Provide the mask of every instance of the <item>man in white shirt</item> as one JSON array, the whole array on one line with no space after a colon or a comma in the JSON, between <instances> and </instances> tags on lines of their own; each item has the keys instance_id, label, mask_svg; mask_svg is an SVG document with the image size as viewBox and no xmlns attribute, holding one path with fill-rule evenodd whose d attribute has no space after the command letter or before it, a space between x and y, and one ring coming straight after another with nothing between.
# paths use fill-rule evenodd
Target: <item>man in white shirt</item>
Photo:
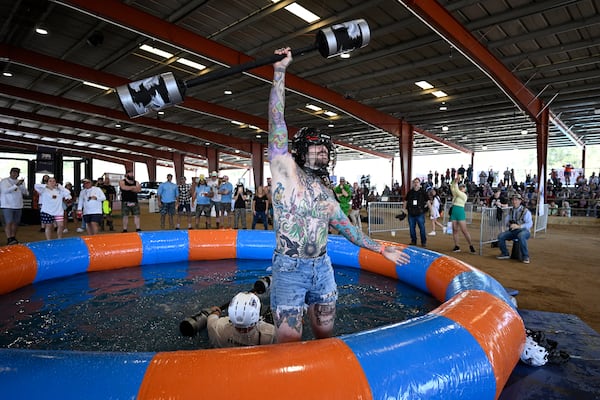
<instances>
[{"instance_id":1,"label":"man in white shirt","mask_svg":"<svg viewBox=\"0 0 600 400\"><path fill-rule=\"evenodd\" d=\"M23 204L23 196L28 196L28 191L24 184L24 179L18 179L20 172L19 168L13 167L10 171L10 176L0 181L0 204L5 223L5 233L7 237L7 245L11 245L19 243L16 237L17 228L21 220Z\"/></svg>"},{"instance_id":2,"label":"man in white shirt","mask_svg":"<svg viewBox=\"0 0 600 400\"><path fill-rule=\"evenodd\" d=\"M99 227L103 220L102 202L106 199L105 195L101 189L96 186L92 186L92 180L86 178L82 180L84 189L80 193L78 204L78 215L82 215L86 225L87 233L90 235L94 235L98 233Z\"/></svg>"}]
</instances>

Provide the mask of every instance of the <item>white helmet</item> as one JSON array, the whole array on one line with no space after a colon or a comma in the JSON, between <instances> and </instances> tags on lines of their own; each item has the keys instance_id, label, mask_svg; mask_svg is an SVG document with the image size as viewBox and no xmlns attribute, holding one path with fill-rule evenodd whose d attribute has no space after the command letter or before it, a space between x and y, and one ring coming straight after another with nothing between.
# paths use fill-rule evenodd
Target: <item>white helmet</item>
<instances>
[{"instance_id":1,"label":"white helmet","mask_svg":"<svg viewBox=\"0 0 600 400\"><path fill-rule=\"evenodd\" d=\"M540 345L531 337L527 335L525 345L520 357L521 361L529 365L534 366L541 366L545 365L548 361L548 353L545 347Z\"/></svg>"},{"instance_id":2,"label":"white helmet","mask_svg":"<svg viewBox=\"0 0 600 400\"><path fill-rule=\"evenodd\" d=\"M228 310L229 317L235 328L248 328L256 325L259 320L261 306L260 299L255 294L246 292L239 292L231 301Z\"/></svg>"}]
</instances>

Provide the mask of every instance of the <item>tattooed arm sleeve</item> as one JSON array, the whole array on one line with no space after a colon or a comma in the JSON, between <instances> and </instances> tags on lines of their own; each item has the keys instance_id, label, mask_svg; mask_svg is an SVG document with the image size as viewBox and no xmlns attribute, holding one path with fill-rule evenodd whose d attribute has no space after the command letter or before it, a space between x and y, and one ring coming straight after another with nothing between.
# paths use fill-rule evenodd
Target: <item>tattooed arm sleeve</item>
<instances>
[{"instance_id":1,"label":"tattooed arm sleeve","mask_svg":"<svg viewBox=\"0 0 600 400\"><path fill-rule=\"evenodd\" d=\"M285 68L281 67L276 67L274 71L273 85L271 89L269 101L269 161L278 156L287 154L288 150L288 133L286 124L284 118L285 96Z\"/></svg>"},{"instance_id":2,"label":"tattooed arm sleeve","mask_svg":"<svg viewBox=\"0 0 600 400\"><path fill-rule=\"evenodd\" d=\"M340 234L356 245L379 253L383 252L383 246L375 241L358 229L350 222L348 218L338 206L337 210L330 220L330 226L338 230Z\"/></svg>"}]
</instances>

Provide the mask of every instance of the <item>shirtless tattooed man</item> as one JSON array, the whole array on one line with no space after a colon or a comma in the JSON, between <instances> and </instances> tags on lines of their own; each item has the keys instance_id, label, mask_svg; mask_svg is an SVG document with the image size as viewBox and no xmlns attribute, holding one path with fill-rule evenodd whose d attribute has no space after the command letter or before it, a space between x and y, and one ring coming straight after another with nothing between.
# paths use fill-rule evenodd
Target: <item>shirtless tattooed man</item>
<instances>
[{"instance_id":1,"label":"shirtless tattooed man","mask_svg":"<svg viewBox=\"0 0 600 400\"><path fill-rule=\"evenodd\" d=\"M285 95L285 71L292 61L291 48L283 48L274 52L286 56L274 65L274 76L269 102L269 158L272 177L272 192L276 246L273 258L273 283L271 289L271 306L273 310L277 341L281 343L300 340L302 335L302 319L306 305L312 330L316 338L330 337L333 333L337 296L337 288L330 259L326 252L329 227L334 228L354 244L381 254L389 260L397 264L409 263L409 256L396 247L377 243L355 227L341 209L329 184L328 165L335 152L330 137L313 128L302 128L295 134L288 153L288 132L284 117Z\"/></svg>"}]
</instances>

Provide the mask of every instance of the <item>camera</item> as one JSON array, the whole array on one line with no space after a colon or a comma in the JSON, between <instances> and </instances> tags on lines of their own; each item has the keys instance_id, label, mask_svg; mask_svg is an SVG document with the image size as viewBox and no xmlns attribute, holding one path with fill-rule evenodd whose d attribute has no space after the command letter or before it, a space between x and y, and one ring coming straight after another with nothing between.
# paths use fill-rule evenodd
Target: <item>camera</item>
<instances>
[{"instance_id":1,"label":"camera","mask_svg":"<svg viewBox=\"0 0 600 400\"><path fill-rule=\"evenodd\" d=\"M185 336L192 337L202 330L206 328L207 322L207 318L210 313L210 308L205 308L198 313L190 317L185 318L180 324L179 328L182 335Z\"/></svg>"},{"instance_id":2,"label":"camera","mask_svg":"<svg viewBox=\"0 0 600 400\"><path fill-rule=\"evenodd\" d=\"M270 286L271 282L271 277L269 276L264 276L266 277L259 278L254 284L253 291L257 294L263 294L267 291Z\"/></svg>"}]
</instances>

